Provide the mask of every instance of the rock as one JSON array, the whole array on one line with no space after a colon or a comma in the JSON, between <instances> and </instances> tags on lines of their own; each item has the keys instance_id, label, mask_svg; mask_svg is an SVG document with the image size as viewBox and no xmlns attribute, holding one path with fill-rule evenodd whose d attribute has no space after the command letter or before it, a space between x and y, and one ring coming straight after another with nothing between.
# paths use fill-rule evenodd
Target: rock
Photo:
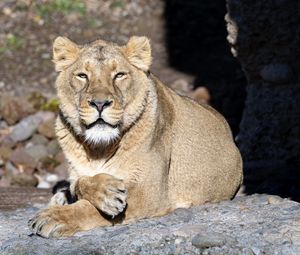
<instances>
[{"instance_id":1,"label":"rock","mask_svg":"<svg viewBox=\"0 0 300 255\"><path fill-rule=\"evenodd\" d=\"M59 164L62 164L66 162L66 159L64 154L61 150L55 157L55 159L59 162L61 163Z\"/></svg>"},{"instance_id":2,"label":"rock","mask_svg":"<svg viewBox=\"0 0 300 255\"><path fill-rule=\"evenodd\" d=\"M225 235L218 233L211 232L208 232L204 233L200 233L193 237L192 241L192 245L198 248L207 248L211 247L222 246L226 244L227 238Z\"/></svg>"},{"instance_id":3,"label":"rock","mask_svg":"<svg viewBox=\"0 0 300 255\"><path fill-rule=\"evenodd\" d=\"M211 98L210 94L207 88L205 87L198 87L196 90L191 93L190 94L191 98L192 98L197 102L201 103L205 103L208 104L210 102Z\"/></svg>"},{"instance_id":4,"label":"rock","mask_svg":"<svg viewBox=\"0 0 300 255\"><path fill-rule=\"evenodd\" d=\"M10 181L11 185L14 185L24 187L35 187L38 183L38 181L36 177L31 174L23 173L19 173L19 174L11 176Z\"/></svg>"},{"instance_id":5,"label":"rock","mask_svg":"<svg viewBox=\"0 0 300 255\"><path fill-rule=\"evenodd\" d=\"M41 160L42 159L47 157L48 156L48 152L46 146L44 145L34 145L25 149L26 153L32 157L36 162Z\"/></svg>"},{"instance_id":6,"label":"rock","mask_svg":"<svg viewBox=\"0 0 300 255\"><path fill-rule=\"evenodd\" d=\"M0 81L0 90L4 88L5 87L5 83L2 81Z\"/></svg>"},{"instance_id":7,"label":"rock","mask_svg":"<svg viewBox=\"0 0 300 255\"><path fill-rule=\"evenodd\" d=\"M48 139L46 138L42 135L38 134L34 134L32 138L30 139L29 143L33 145L47 145L48 143Z\"/></svg>"},{"instance_id":8,"label":"rock","mask_svg":"<svg viewBox=\"0 0 300 255\"><path fill-rule=\"evenodd\" d=\"M1 228L0 235L0 255L29 254L112 254L118 255L129 254L137 254L141 255L156 254L160 255L167 254L205 254L209 255L232 254L255 255L253 254L296 255L300 254L299 237L299 224L300 203L284 199L277 204L267 204L262 201L268 201L270 196L264 195L243 196L238 199L215 204L210 203L184 210L179 210L166 216L149 219L145 219L126 225L116 225L108 227L97 228L90 231L77 233L75 236L57 239L47 239L36 236L29 236L30 232L27 226L27 220L37 213L42 205L8 212L0 211L0 224ZM179 228L184 228L187 233L184 237L175 234ZM201 226L203 230L195 234L193 228L188 232L190 226ZM187 212L193 216L187 222L186 217ZM241 206L245 206L251 209L240 211Z\"/></svg>"},{"instance_id":9,"label":"rock","mask_svg":"<svg viewBox=\"0 0 300 255\"><path fill-rule=\"evenodd\" d=\"M33 115L31 115L21 120L13 129L10 135L11 139L15 142L23 141L31 137L33 134L37 129L39 125L43 120L43 119L40 112Z\"/></svg>"},{"instance_id":10,"label":"rock","mask_svg":"<svg viewBox=\"0 0 300 255\"><path fill-rule=\"evenodd\" d=\"M50 139L51 139L55 138L56 134L55 136L55 131L54 127L55 123L54 119L49 119L51 120L48 120L42 123L38 126L38 132L42 135Z\"/></svg>"},{"instance_id":11,"label":"rock","mask_svg":"<svg viewBox=\"0 0 300 255\"><path fill-rule=\"evenodd\" d=\"M21 119L34 112L35 111L31 105L23 98L15 98L3 92L0 96L0 114L5 121L10 125L12 125L19 121Z\"/></svg>"},{"instance_id":12,"label":"rock","mask_svg":"<svg viewBox=\"0 0 300 255\"><path fill-rule=\"evenodd\" d=\"M282 84L287 83L291 81L293 77L293 73L290 66L288 64L280 63L270 63L272 64L265 65L262 69L260 73L261 76L265 81L273 83Z\"/></svg>"},{"instance_id":13,"label":"rock","mask_svg":"<svg viewBox=\"0 0 300 255\"><path fill-rule=\"evenodd\" d=\"M172 84L171 82L170 87L176 91L178 93L182 95L185 95L189 93L192 89L192 87L186 80L182 79L177 79L179 80L175 80Z\"/></svg>"},{"instance_id":14,"label":"rock","mask_svg":"<svg viewBox=\"0 0 300 255\"><path fill-rule=\"evenodd\" d=\"M38 183L37 188L41 188L45 189L53 187L59 180L58 176L55 174L50 174L48 173L44 175L36 175L34 176L38 179Z\"/></svg>"},{"instance_id":15,"label":"rock","mask_svg":"<svg viewBox=\"0 0 300 255\"><path fill-rule=\"evenodd\" d=\"M47 146L48 155L49 154L53 156L57 155L58 153L61 149L59 144L57 140L53 140L49 142Z\"/></svg>"},{"instance_id":16,"label":"rock","mask_svg":"<svg viewBox=\"0 0 300 255\"><path fill-rule=\"evenodd\" d=\"M15 150L11 153L9 160L15 164L16 165L22 165L23 167L34 168L35 168L37 163L36 159L31 156L26 150L27 149L21 148L19 148Z\"/></svg>"},{"instance_id":17,"label":"rock","mask_svg":"<svg viewBox=\"0 0 300 255\"><path fill-rule=\"evenodd\" d=\"M9 161L5 163L5 167L6 171L5 173L7 177L8 175L8 177L12 175L15 175L19 173L18 169L10 162Z\"/></svg>"},{"instance_id":18,"label":"rock","mask_svg":"<svg viewBox=\"0 0 300 255\"><path fill-rule=\"evenodd\" d=\"M0 120L0 129L7 129L8 127L8 125L6 121L5 120ZM1 115L0 118L1 119Z\"/></svg>"},{"instance_id":19,"label":"rock","mask_svg":"<svg viewBox=\"0 0 300 255\"><path fill-rule=\"evenodd\" d=\"M55 113L54 113L50 111L41 111L36 114L42 119L42 122L46 122L52 120L56 119L55 118Z\"/></svg>"},{"instance_id":20,"label":"rock","mask_svg":"<svg viewBox=\"0 0 300 255\"><path fill-rule=\"evenodd\" d=\"M5 176L2 176L0 180L0 187L6 187L4 188L9 187L11 186L9 179Z\"/></svg>"},{"instance_id":21,"label":"rock","mask_svg":"<svg viewBox=\"0 0 300 255\"><path fill-rule=\"evenodd\" d=\"M39 169L43 170L47 170L45 171L53 173L55 168L61 163L59 162L54 158L52 157L54 156L49 155L41 160L40 161Z\"/></svg>"},{"instance_id":22,"label":"rock","mask_svg":"<svg viewBox=\"0 0 300 255\"><path fill-rule=\"evenodd\" d=\"M5 159L3 160L7 160L9 159L12 152L12 149L8 146L1 146L0 149L0 158Z\"/></svg>"},{"instance_id":23,"label":"rock","mask_svg":"<svg viewBox=\"0 0 300 255\"><path fill-rule=\"evenodd\" d=\"M56 173L58 177L59 180L64 180L68 179L68 163L66 162L64 163L59 165L54 169L54 173Z\"/></svg>"},{"instance_id":24,"label":"rock","mask_svg":"<svg viewBox=\"0 0 300 255\"><path fill-rule=\"evenodd\" d=\"M40 92L36 91L35 91L31 93L30 93L28 97L27 98L28 102L30 102L34 108L34 109L39 110L41 109L42 105L44 105L47 101L46 97L43 96Z\"/></svg>"},{"instance_id":25,"label":"rock","mask_svg":"<svg viewBox=\"0 0 300 255\"><path fill-rule=\"evenodd\" d=\"M277 204L281 202L282 200L282 198L278 196L270 196L268 199L268 203L271 204Z\"/></svg>"},{"instance_id":26,"label":"rock","mask_svg":"<svg viewBox=\"0 0 300 255\"><path fill-rule=\"evenodd\" d=\"M42 189L47 189L51 188L51 185L47 182L43 180L42 180L38 182L37 188Z\"/></svg>"}]
</instances>

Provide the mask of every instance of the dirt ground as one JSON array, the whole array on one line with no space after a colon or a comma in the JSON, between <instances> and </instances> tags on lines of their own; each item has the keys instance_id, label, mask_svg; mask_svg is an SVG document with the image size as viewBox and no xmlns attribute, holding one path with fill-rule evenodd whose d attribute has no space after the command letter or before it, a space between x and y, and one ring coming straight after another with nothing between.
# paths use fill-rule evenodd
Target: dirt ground
<instances>
[{"instance_id":1,"label":"dirt ground","mask_svg":"<svg viewBox=\"0 0 300 255\"><path fill-rule=\"evenodd\" d=\"M50 97L55 95L54 82L56 75L51 61L52 55L52 42L58 36L66 36L78 43L84 43L99 39L111 40L121 43L125 43L131 35L147 35L151 40L154 59L152 70L163 82L170 84L180 78L192 83L193 77L179 72L169 67L165 45L164 12L164 1L160 0L149 1L145 0L91 0L87 1L79 0L2 0L0 4L0 68L1 72L0 83L0 92L9 92L14 95L23 95L33 91L39 91Z\"/></svg>"},{"instance_id":2,"label":"dirt ground","mask_svg":"<svg viewBox=\"0 0 300 255\"><path fill-rule=\"evenodd\" d=\"M46 203L50 200L51 194L50 190L46 189L40 189L28 187L8 187L6 188L0 188L0 211L7 210L14 210L18 208L24 207L37 203Z\"/></svg>"}]
</instances>

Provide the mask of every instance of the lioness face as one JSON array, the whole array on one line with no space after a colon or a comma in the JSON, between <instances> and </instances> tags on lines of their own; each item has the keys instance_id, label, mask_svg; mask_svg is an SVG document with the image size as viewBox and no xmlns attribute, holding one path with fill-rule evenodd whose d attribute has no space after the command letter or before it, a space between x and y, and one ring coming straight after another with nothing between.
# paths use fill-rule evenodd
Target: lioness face
<instances>
[{"instance_id":1,"label":"lioness face","mask_svg":"<svg viewBox=\"0 0 300 255\"><path fill-rule=\"evenodd\" d=\"M144 84L147 77L147 72L151 63L151 51L148 39L144 37L132 37L125 46L119 46L99 40L87 45L81 46L77 45L66 38L58 37L54 43L53 52L54 62L56 65L56 70L60 72L56 83L58 95L61 103L60 107L64 116L73 129L76 134L84 138L87 143L95 145L100 144L108 144L116 140L121 138L123 132L132 125L143 111L147 94L147 88Z\"/></svg>"}]
</instances>

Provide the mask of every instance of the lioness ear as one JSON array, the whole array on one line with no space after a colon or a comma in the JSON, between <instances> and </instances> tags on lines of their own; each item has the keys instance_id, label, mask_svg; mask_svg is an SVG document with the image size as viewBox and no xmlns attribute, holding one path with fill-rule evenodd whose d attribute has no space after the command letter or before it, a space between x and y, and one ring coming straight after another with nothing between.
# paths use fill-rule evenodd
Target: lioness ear
<instances>
[{"instance_id":1,"label":"lioness ear","mask_svg":"<svg viewBox=\"0 0 300 255\"><path fill-rule=\"evenodd\" d=\"M148 38L146 37L132 36L134 37L131 37L126 45L122 47L122 50L127 58L131 64L145 71L148 71L152 62L151 49L150 43Z\"/></svg>"},{"instance_id":2,"label":"lioness ear","mask_svg":"<svg viewBox=\"0 0 300 255\"><path fill-rule=\"evenodd\" d=\"M55 68L58 72L63 70L67 67L73 63L74 63L78 56L79 50L79 46L67 38L65 37L57 37L54 42L53 45L53 61L55 64Z\"/></svg>"}]
</instances>

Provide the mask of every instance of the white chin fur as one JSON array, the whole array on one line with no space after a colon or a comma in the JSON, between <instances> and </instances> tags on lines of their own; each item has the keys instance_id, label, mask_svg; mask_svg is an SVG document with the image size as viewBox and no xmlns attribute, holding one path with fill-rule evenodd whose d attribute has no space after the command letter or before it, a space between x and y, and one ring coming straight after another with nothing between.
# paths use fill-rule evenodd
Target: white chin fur
<instances>
[{"instance_id":1,"label":"white chin fur","mask_svg":"<svg viewBox=\"0 0 300 255\"><path fill-rule=\"evenodd\" d=\"M108 144L113 141L119 137L119 132L118 128L113 128L109 126L104 124L105 125L97 125L85 131L85 140L92 144L100 144L98 143Z\"/></svg>"}]
</instances>

